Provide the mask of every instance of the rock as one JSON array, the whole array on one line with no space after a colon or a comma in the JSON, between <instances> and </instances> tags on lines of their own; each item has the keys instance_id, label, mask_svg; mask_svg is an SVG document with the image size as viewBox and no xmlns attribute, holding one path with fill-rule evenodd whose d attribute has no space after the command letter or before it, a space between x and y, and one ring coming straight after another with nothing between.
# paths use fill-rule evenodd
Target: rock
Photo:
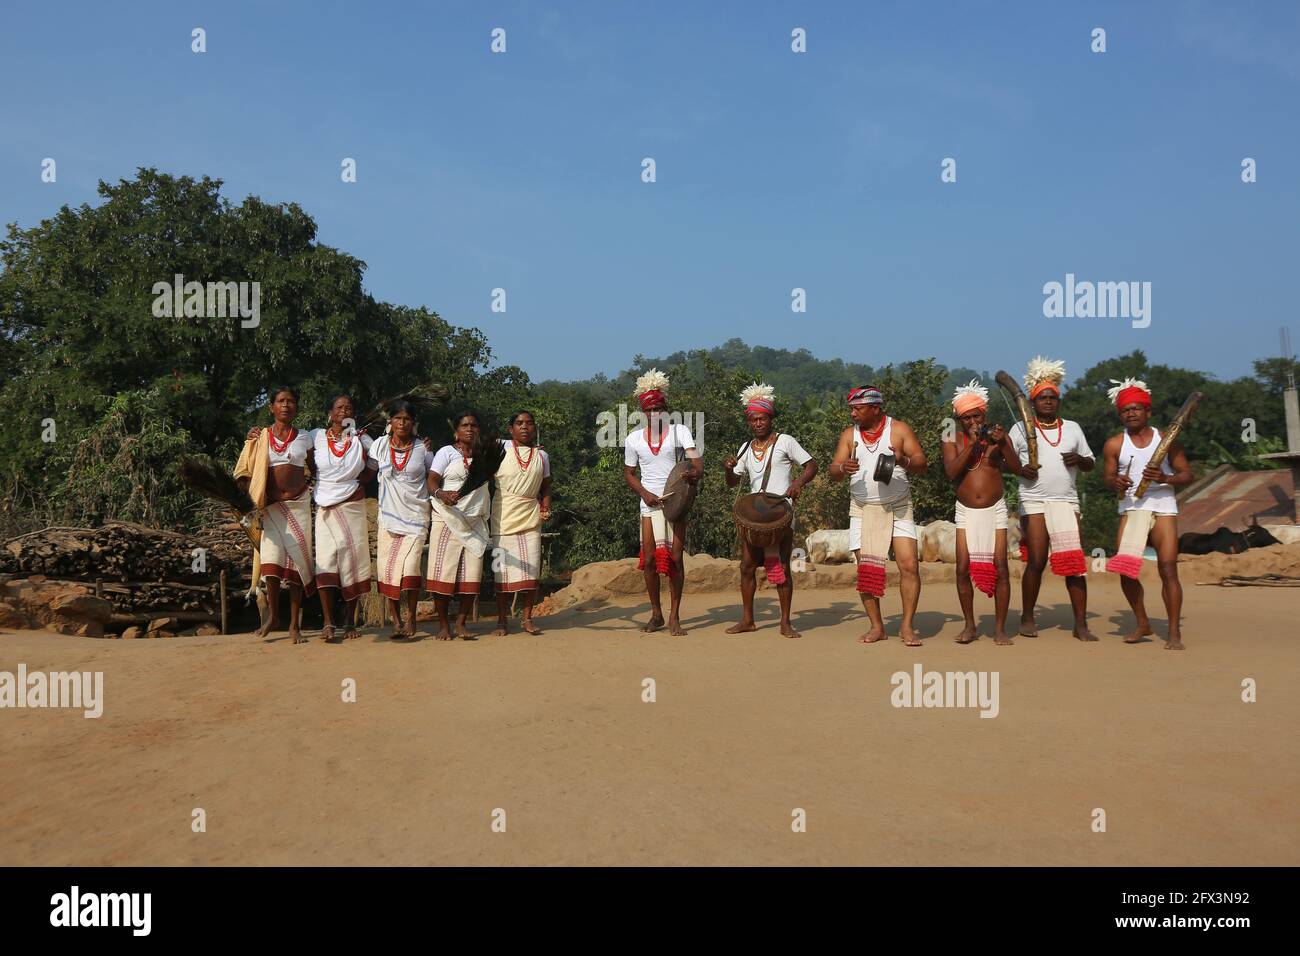
<instances>
[{"instance_id":1,"label":"rock","mask_svg":"<svg viewBox=\"0 0 1300 956\"><path fill-rule=\"evenodd\" d=\"M200 624L194 631L195 636L211 636L220 634L220 628L212 624Z\"/></svg>"},{"instance_id":2,"label":"rock","mask_svg":"<svg viewBox=\"0 0 1300 956\"><path fill-rule=\"evenodd\" d=\"M416 618L417 622L429 622L437 620L436 605L433 599L419 601L417 604Z\"/></svg>"},{"instance_id":3,"label":"rock","mask_svg":"<svg viewBox=\"0 0 1300 956\"><path fill-rule=\"evenodd\" d=\"M177 636L176 632L168 630L158 630L153 632L150 636L154 638L174 638Z\"/></svg>"},{"instance_id":4,"label":"rock","mask_svg":"<svg viewBox=\"0 0 1300 956\"><path fill-rule=\"evenodd\" d=\"M137 626L132 626L126 628L121 635L121 639L137 639L145 636L143 629Z\"/></svg>"},{"instance_id":5,"label":"rock","mask_svg":"<svg viewBox=\"0 0 1300 956\"><path fill-rule=\"evenodd\" d=\"M156 618L151 620L146 627L146 632L147 636L159 636L154 633L177 625L175 619L167 617L162 618Z\"/></svg>"},{"instance_id":6,"label":"rock","mask_svg":"<svg viewBox=\"0 0 1300 956\"><path fill-rule=\"evenodd\" d=\"M5 601L0 603L0 628L14 630L32 629L35 625L18 607L11 603Z\"/></svg>"},{"instance_id":7,"label":"rock","mask_svg":"<svg viewBox=\"0 0 1300 956\"><path fill-rule=\"evenodd\" d=\"M805 537L809 559L813 565L847 563L852 562L852 555L849 546L848 529L836 530L816 530Z\"/></svg>"},{"instance_id":8,"label":"rock","mask_svg":"<svg viewBox=\"0 0 1300 956\"><path fill-rule=\"evenodd\" d=\"M941 520L918 526L918 535L920 539L920 561L925 562L938 562L952 564L956 562L956 528L953 522Z\"/></svg>"}]
</instances>

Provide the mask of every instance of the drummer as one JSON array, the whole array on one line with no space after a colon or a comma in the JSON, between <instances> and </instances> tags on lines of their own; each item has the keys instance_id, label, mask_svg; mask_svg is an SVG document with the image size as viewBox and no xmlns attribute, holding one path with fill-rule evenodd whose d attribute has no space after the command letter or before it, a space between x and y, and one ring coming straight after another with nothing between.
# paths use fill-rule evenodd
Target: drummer
<instances>
[{"instance_id":1,"label":"drummer","mask_svg":"<svg viewBox=\"0 0 1300 956\"><path fill-rule=\"evenodd\" d=\"M653 368L637 379L635 395L647 420L646 428L628 435L625 446L624 479L640 499L640 562L651 607L651 619L640 629L646 633L657 631L665 622L660 602L659 573L669 575L671 606L667 624L672 635L685 635L679 616L684 580L683 550L686 527L685 515L672 522L667 521L661 497L680 451L690 463L684 479L692 484L698 482L703 473L702 461L689 428L670 421L666 392L669 382L665 373Z\"/></svg>"},{"instance_id":2,"label":"drummer","mask_svg":"<svg viewBox=\"0 0 1300 956\"><path fill-rule=\"evenodd\" d=\"M791 435L774 433L773 420L775 414L774 389L771 385L754 383L741 393L743 412L752 436L735 454L725 459L727 487L735 487L743 476L748 476L750 494L765 492L784 496L792 508L802 489L816 474L817 462ZM793 546L794 529L793 522L785 527L777 545L766 549L749 544L744 528L737 524L741 569L742 619L725 631L732 634L756 630L753 603L757 584L755 572L760 565L764 567L768 581L776 586L780 605L780 633L788 638L800 638L790 621L793 586L790 558ZM798 477L791 481L792 470L796 467L803 469Z\"/></svg>"},{"instance_id":3,"label":"drummer","mask_svg":"<svg viewBox=\"0 0 1300 956\"><path fill-rule=\"evenodd\" d=\"M852 389L846 397L853 424L842 432L829 469L831 479L850 481L849 548L854 552L858 573L858 590L871 626L859 639L859 643L872 643L886 639L880 605L885 585L885 565L891 545L899 574L903 609L899 636L906 646L921 646L912 624L920 593L917 534L914 519L908 474L921 475L926 469L926 457L911 426L885 414L883 393L871 384Z\"/></svg>"}]
</instances>

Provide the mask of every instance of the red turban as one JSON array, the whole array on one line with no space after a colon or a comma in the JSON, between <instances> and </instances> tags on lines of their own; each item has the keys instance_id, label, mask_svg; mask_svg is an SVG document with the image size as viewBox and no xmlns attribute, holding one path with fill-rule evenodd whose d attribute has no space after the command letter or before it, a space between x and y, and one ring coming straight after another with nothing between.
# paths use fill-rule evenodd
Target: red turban
<instances>
[{"instance_id":1,"label":"red turban","mask_svg":"<svg viewBox=\"0 0 1300 956\"><path fill-rule=\"evenodd\" d=\"M1147 390L1134 386L1130 386L1119 391L1116 398L1116 408L1122 408L1130 404L1137 403L1151 408L1151 395Z\"/></svg>"},{"instance_id":2,"label":"red turban","mask_svg":"<svg viewBox=\"0 0 1300 956\"><path fill-rule=\"evenodd\" d=\"M665 393L659 389L650 389L639 396L639 401L642 411L649 411L651 407L661 402L665 401Z\"/></svg>"}]
</instances>

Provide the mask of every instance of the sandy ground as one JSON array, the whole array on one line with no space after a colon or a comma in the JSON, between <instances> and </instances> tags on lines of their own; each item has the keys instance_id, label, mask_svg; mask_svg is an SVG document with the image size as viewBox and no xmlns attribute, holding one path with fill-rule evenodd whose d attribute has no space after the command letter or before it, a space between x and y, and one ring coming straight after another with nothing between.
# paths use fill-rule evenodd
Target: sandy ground
<instances>
[{"instance_id":1,"label":"sandy ground","mask_svg":"<svg viewBox=\"0 0 1300 956\"><path fill-rule=\"evenodd\" d=\"M1121 595L1113 577L1092 579L1094 645L1073 641L1063 583L1048 576L1039 639L956 646L957 604L951 585L929 585L922 594L924 648L855 643L864 626L852 590L796 593L798 642L776 635L774 595L760 594L763 631L725 636L737 599L722 593L687 595L687 638L637 634L644 607L633 599L547 618L546 636L400 644L375 631L347 645L264 643L250 637L106 641L29 632L0 634L0 670L103 670L106 708L98 721L69 710L0 710L1 864L438 864L1295 865L1300 862L1296 610L1295 589L1186 587L1185 653L1119 643ZM918 661L928 670L997 670L1001 714L984 720L972 709L894 709L889 675ZM1258 681L1258 703L1241 702L1241 681ZM192 809L206 810L207 832L191 832ZM793 809L806 811L807 833L791 832ZM343 679L357 681L357 702L341 701ZM495 808L506 810L506 833L490 829ZM1091 830L1094 807L1106 812L1106 833ZM656 702L641 701L646 676L656 681ZM986 632L992 603L978 599Z\"/></svg>"}]
</instances>

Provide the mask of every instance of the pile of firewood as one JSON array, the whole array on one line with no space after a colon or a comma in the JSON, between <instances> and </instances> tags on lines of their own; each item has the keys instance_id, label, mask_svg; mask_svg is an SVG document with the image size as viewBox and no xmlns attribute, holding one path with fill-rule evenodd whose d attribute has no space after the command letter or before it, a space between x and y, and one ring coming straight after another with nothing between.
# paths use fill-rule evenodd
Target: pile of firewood
<instances>
[{"instance_id":1,"label":"pile of firewood","mask_svg":"<svg viewBox=\"0 0 1300 956\"><path fill-rule=\"evenodd\" d=\"M188 584L209 587L224 569L233 583L247 572L249 548L245 537L241 546L227 529L196 535L185 535L124 523L112 523L96 529L53 527L7 540L0 549L0 572L16 575L44 575L50 578L91 582L98 580L127 583L160 582L152 587Z\"/></svg>"}]
</instances>

